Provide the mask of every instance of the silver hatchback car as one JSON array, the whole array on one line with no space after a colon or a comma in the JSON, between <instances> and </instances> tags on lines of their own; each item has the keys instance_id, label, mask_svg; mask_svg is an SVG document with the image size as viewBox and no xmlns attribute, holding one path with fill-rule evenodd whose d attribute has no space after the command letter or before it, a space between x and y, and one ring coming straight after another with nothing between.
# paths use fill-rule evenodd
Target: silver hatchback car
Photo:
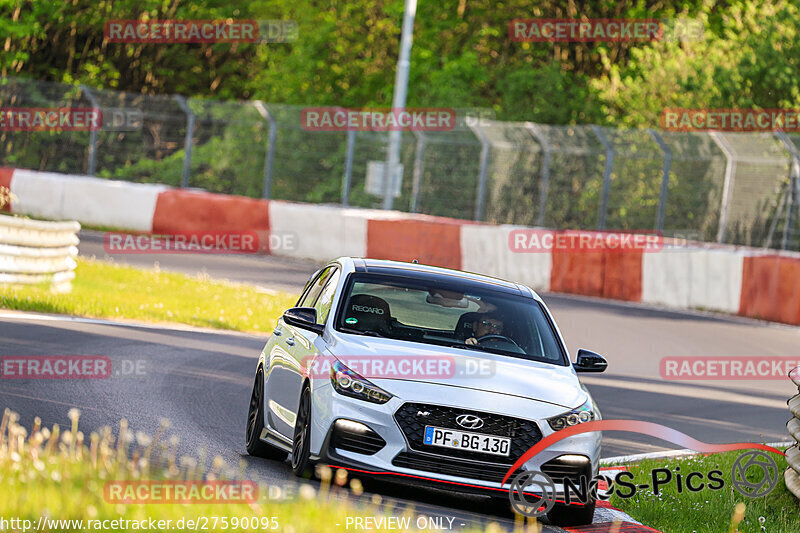
<instances>
[{"instance_id":1,"label":"silver hatchback car","mask_svg":"<svg viewBox=\"0 0 800 533\"><path fill-rule=\"evenodd\" d=\"M397 482L432 486L508 499L510 485L500 483L516 460L537 442L560 429L600 418L600 412L575 372L601 372L608 365L603 357L580 349L576 363L571 363L562 337L542 299L528 287L480 275L412 263L340 257L313 274L295 307L285 312L259 357L248 417L246 443L249 454L283 461L291 454L291 466L297 475L309 475L315 463L348 469L356 476L371 476ZM549 475L562 495L566 478L578 484L581 477L590 479L598 473L601 436L596 432L580 434L561 440L524 463L520 470L535 470ZM562 498L547 515L557 523L590 523L595 501L574 502Z\"/></svg>"}]
</instances>

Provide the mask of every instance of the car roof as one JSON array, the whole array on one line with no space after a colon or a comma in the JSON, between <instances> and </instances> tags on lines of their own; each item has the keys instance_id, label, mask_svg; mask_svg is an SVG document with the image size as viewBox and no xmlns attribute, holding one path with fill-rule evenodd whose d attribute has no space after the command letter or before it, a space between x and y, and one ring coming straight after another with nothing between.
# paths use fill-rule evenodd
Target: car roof
<instances>
[{"instance_id":1,"label":"car roof","mask_svg":"<svg viewBox=\"0 0 800 533\"><path fill-rule=\"evenodd\" d=\"M411 278L427 282L456 283L465 288L470 288L490 290L540 299L536 293L525 286L489 276L445 268L414 263L364 258L339 258L338 261L351 260L355 272Z\"/></svg>"}]
</instances>

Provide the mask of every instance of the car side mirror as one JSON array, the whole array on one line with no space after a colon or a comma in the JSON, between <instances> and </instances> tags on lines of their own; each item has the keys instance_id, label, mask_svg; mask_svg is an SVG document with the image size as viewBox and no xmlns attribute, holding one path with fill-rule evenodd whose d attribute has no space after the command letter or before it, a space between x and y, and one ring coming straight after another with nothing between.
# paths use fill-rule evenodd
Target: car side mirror
<instances>
[{"instance_id":1,"label":"car side mirror","mask_svg":"<svg viewBox=\"0 0 800 533\"><path fill-rule=\"evenodd\" d=\"M283 315L284 321L289 325L312 331L319 334L322 334L324 330L324 325L318 324L316 323L317 317L317 312L315 308L311 307L295 307L287 310Z\"/></svg>"},{"instance_id":2,"label":"car side mirror","mask_svg":"<svg viewBox=\"0 0 800 533\"><path fill-rule=\"evenodd\" d=\"M575 372L602 372L606 370L608 363L606 359L601 355L591 351L583 349L579 349L577 355L577 359L574 365Z\"/></svg>"}]
</instances>

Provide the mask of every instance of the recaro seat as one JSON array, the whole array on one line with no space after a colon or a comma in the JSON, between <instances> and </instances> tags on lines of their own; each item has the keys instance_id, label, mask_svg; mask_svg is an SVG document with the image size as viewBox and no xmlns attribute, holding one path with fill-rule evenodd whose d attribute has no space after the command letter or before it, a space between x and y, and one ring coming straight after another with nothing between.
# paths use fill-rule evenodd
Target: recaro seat
<instances>
[{"instance_id":1,"label":"recaro seat","mask_svg":"<svg viewBox=\"0 0 800 533\"><path fill-rule=\"evenodd\" d=\"M361 294L353 296L349 301L345 313L345 325L349 328L365 331L369 330L388 335L391 331L390 321L391 317L390 309L388 303L381 298L371 295ZM353 317L357 322L353 324L346 322Z\"/></svg>"}]
</instances>

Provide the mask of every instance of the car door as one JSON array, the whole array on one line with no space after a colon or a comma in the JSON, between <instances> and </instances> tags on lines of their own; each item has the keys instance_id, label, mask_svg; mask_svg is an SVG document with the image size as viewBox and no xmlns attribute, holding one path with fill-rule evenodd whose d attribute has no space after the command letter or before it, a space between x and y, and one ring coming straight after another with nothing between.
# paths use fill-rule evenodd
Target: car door
<instances>
[{"instance_id":1,"label":"car door","mask_svg":"<svg viewBox=\"0 0 800 533\"><path fill-rule=\"evenodd\" d=\"M317 353L314 343L320 337L316 333L290 325L280 318L274 334L277 338L270 351L271 370L267 378L267 387L269 398L266 408L270 426L287 438L292 438L301 389L304 378L306 362ZM334 266L324 268L308 287L298 303L299 307L313 307L322 292L334 277L338 280L338 268Z\"/></svg>"},{"instance_id":2,"label":"car door","mask_svg":"<svg viewBox=\"0 0 800 533\"><path fill-rule=\"evenodd\" d=\"M300 396L300 387L302 383L302 370L298 366L303 356L296 352L303 349L305 343L297 338L298 328L290 326L280 317L267 347L268 367L265 384L266 392L264 410L267 415L267 421L270 427L285 437L291 439L294 429L295 414L297 409L295 402ZM324 287L335 267L331 266L322 269L311 278L297 303L297 307L312 307Z\"/></svg>"},{"instance_id":3,"label":"car door","mask_svg":"<svg viewBox=\"0 0 800 533\"><path fill-rule=\"evenodd\" d=\"M287 325L288 329L292 330L295 343L291 352L295 358L293 368L298 372L289 379L297 385L291 390L296 392L295 397L288 399L289 405L294 406L294 415L299 405L300 395L302 384L306 376L318 380L329 379L329 377L318 373L314 373L309 370L310 363L318 356L327 354L327 344L322 336L312 331ZM324 326L330 313L331 305L335 295L341 271L335 267L327 275L327 279L323 288L312 305L317 311L317 324Z\"/></svg>"}]
</instances>

